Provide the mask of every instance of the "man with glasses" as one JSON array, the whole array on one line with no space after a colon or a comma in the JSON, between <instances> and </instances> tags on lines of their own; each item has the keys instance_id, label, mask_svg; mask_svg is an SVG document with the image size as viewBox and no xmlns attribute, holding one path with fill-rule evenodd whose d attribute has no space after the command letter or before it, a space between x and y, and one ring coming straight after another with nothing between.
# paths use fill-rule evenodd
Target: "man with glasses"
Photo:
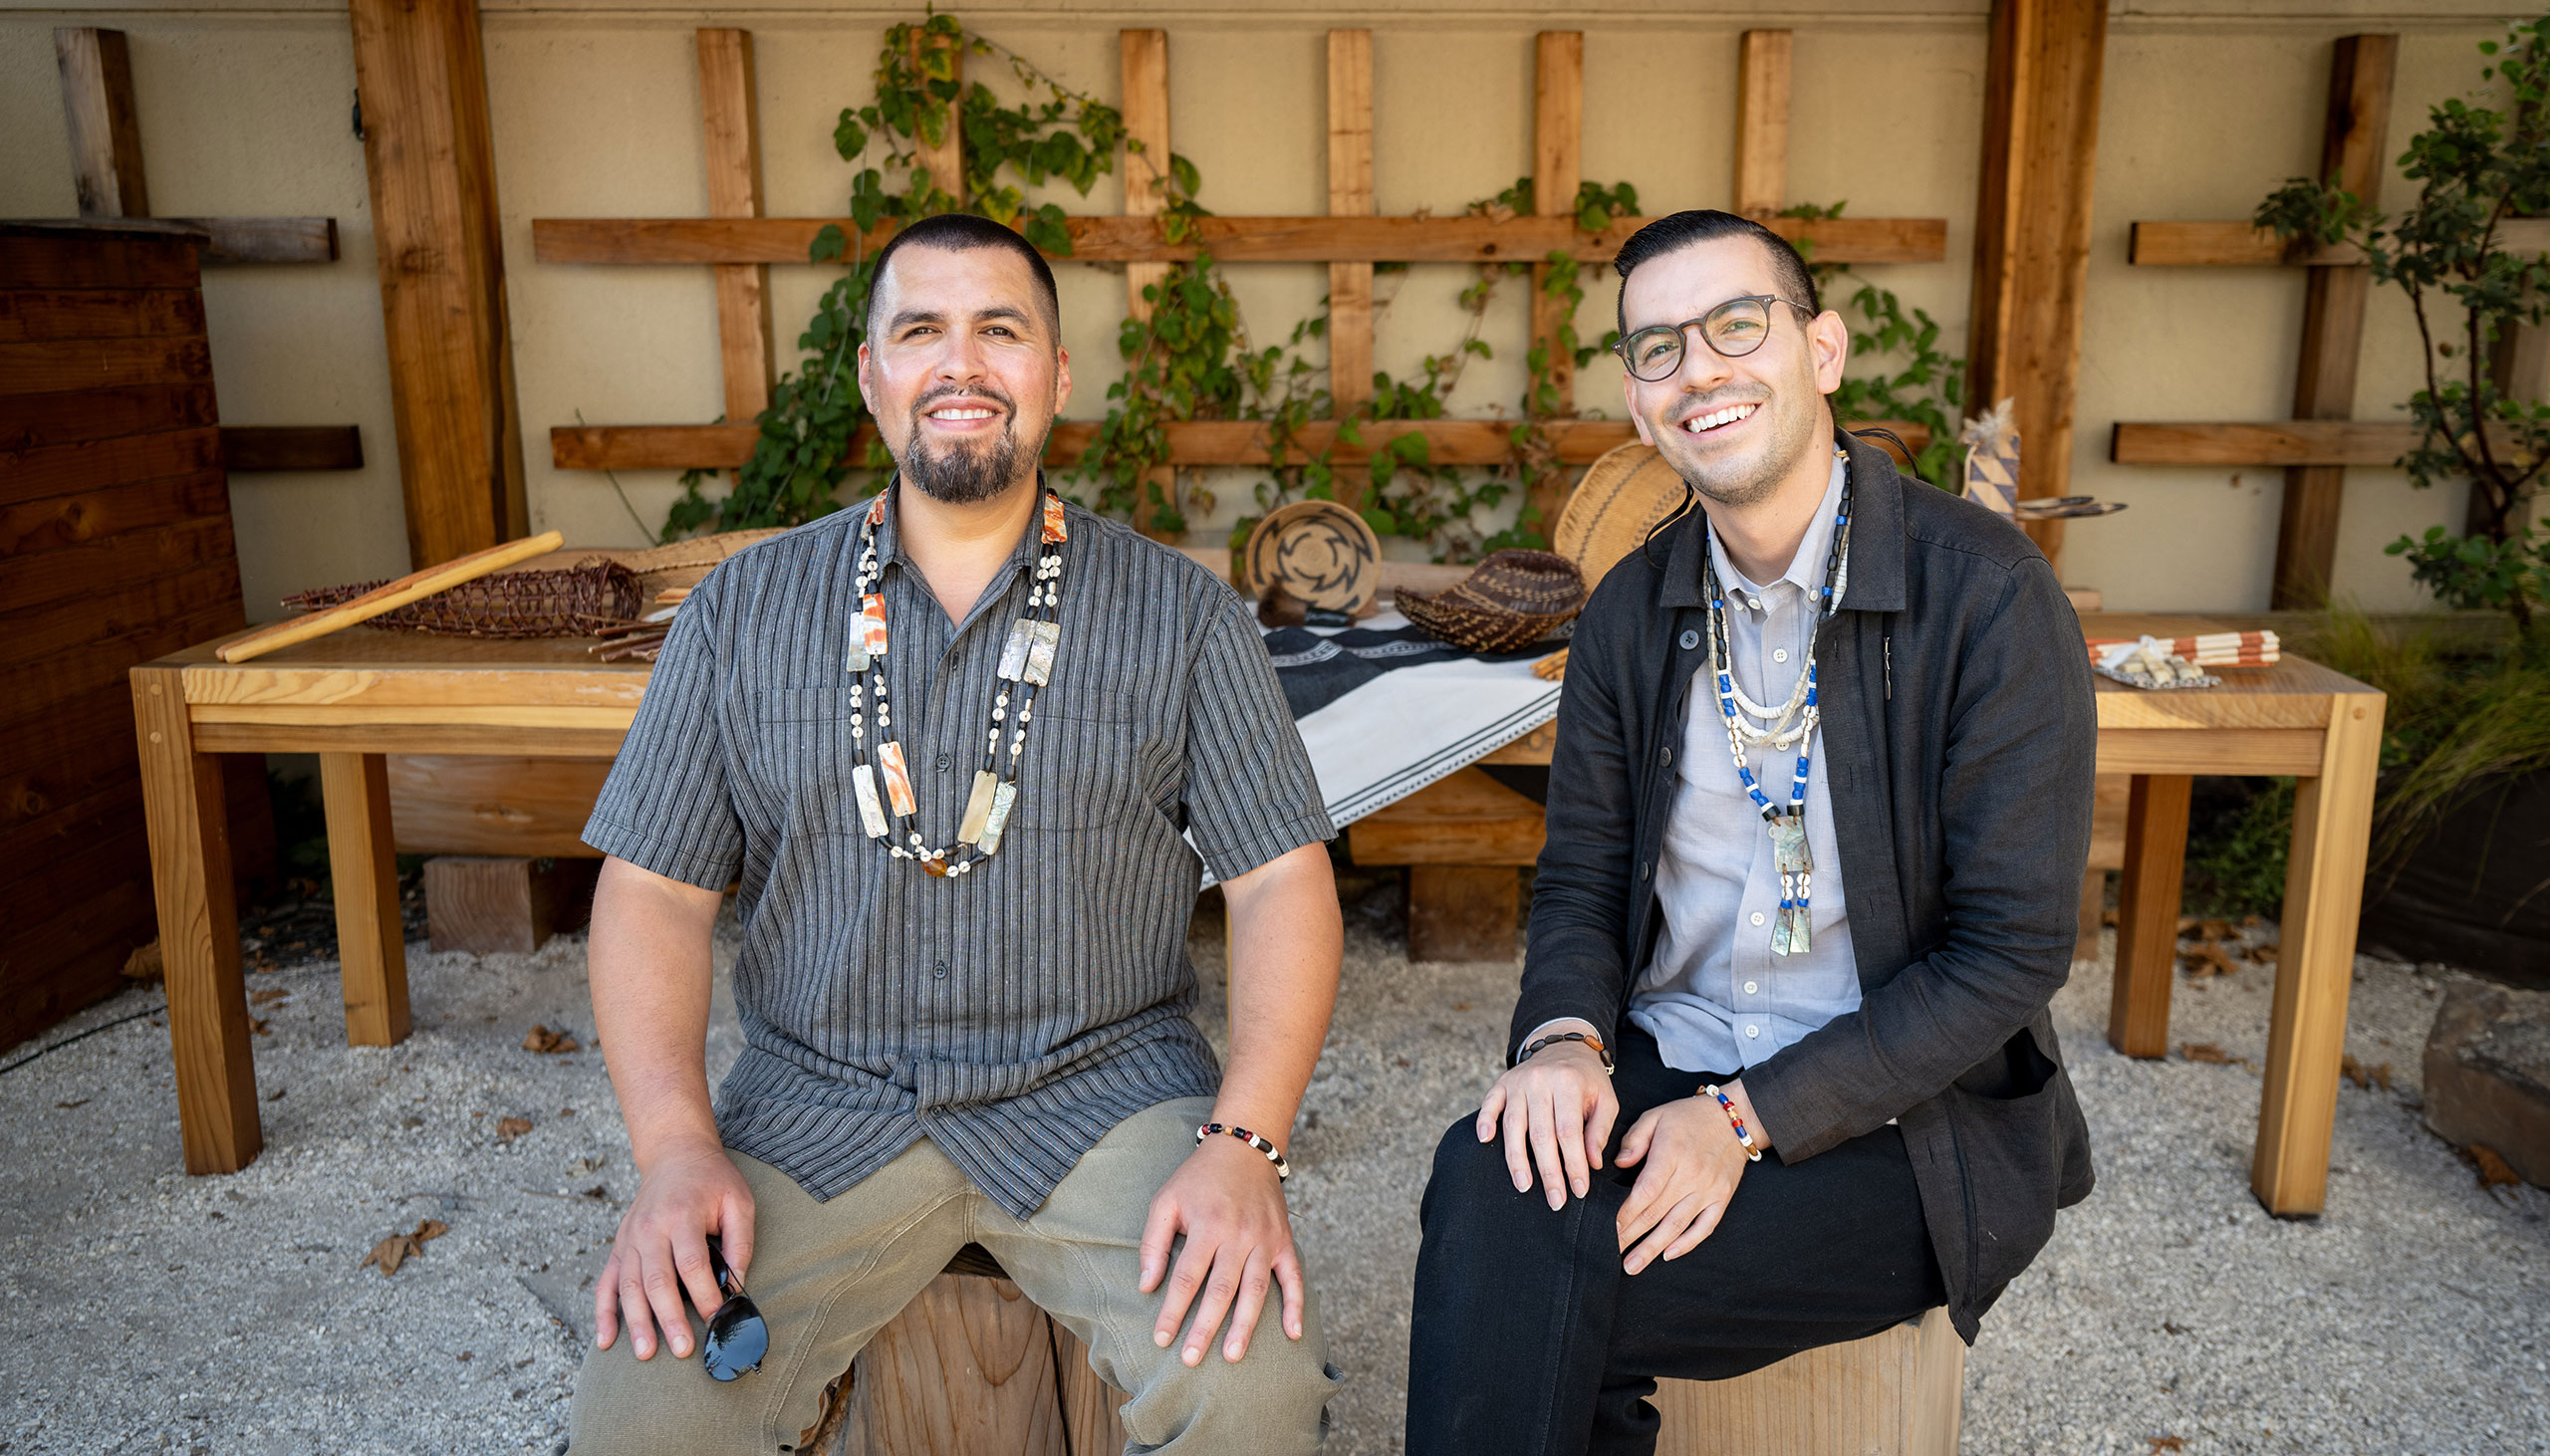
<instances>
[{"instance_id":1,"label":"man with glasses","mask_svg":"<svg viewBox=\"0 0 2550 1456\"><path fill-rule=\"evenodd\" d=\"M1409 1456L1654 1451L1656 1379L1735 1377L1809 1347L1870 1335L1943 1304L1963 1337L2091 1184L2086 1128L2061 1065L2046 1006L2067 976L2088 842L2096 728L2079 626L2049 565L2020 532L1983 509L1898 473L1886 452L1838 430L1827 397L1841 382L1851 340L1793 247L1757 222L1694 210L1652 222L1619 251L1625 395L1640 437L1678 471L1696 505L1610 571L1579 619L1570 655L1508 1071L1440 1143L1424 1200L1410 1343Z\"/></svg>"}]
</instances>

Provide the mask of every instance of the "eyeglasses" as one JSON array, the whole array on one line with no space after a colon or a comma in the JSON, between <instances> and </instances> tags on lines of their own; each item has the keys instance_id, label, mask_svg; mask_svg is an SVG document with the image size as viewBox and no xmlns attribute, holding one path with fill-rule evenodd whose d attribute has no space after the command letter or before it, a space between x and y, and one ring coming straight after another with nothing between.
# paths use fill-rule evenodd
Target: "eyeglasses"
<instances>
[{"instance_id":1,"label":"eyeglasses","mask_svg":"<svg viewBox=\"0 0 2550 1456\"><path fill-rule=\"evenodd\" d=\"M1615 347L1632 377L1652 383L1671 377L1683 364L1685 333L1697 326L1707 347L1725 359L1741 358L1759 349L1769 333L1770 305L1783 302L1811 319L1814 314L1804 306L1775 295L1734 297L1700 317L1672 326L1654 326L1634 332Z\"/></svg>"},{"instance_id":2,"label":"eyeglasses","mask_svg":"<svg viewBox=\"0 0 2550 1456\"><path fill-rule=\"evenodd\" d=\"M719 1239L711 1234L706 1241L711 1272L720 1290L730 1295L709 1319L702 1348L702 1365L713 1378L724 1383L759 1368L769 1345L767 1324L724 1260Z\"/></svg>"}]
</instances>

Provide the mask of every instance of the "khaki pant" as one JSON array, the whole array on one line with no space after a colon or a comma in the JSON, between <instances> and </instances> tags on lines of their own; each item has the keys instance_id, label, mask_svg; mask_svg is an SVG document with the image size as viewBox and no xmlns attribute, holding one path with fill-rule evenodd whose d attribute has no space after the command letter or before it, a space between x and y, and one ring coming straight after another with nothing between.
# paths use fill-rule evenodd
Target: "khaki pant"
<instances>
[{"instance_id":1,"label":"khaki pant","mask_svg":"<svg viewBox=\"0 0 2550 1456\"><path fill-rule=\"evenodd\" d=\"M692 1357L636 1360L628 1336L587 1355L573 1397L571 1449L575 1456L614 1456L618 1453L765 1453L786 1450L817 1422L822 1392L968 1241L987 1248L1029 1298L1086 1342L1095 1372L1133 1397L1121 1410L1131 1449L1188 1454L1313 1452L1325 1434L1325 1405L1342 1378L1327 1361L1316 1302L1308 1300L1302 1339L1284 1335L1278 1292L1272 1289L1245 1357L1235 1365L1222 1359L1218 1333L1197 1369L1180 1363L1183 1335L1164 1350L1151 1341L1160 1296L1139 1293L1139 1244L1149 1200L1193 1148L1193 1128L1210 1115L1210 1099L1186 1098L1157 1104L1123 1121L1084 1156L1041 1208L1022 1222L979 1192L939 1150L923 1139L856 1186L818 1203L779 1170L739 1153L731 1155L751 1188L757 1209L748 1290L771 1329L771 1347L760 1370L723 1384L709 1378L696 1357L702 1324L693 1317Z\"/></svg>"}]
</instances>

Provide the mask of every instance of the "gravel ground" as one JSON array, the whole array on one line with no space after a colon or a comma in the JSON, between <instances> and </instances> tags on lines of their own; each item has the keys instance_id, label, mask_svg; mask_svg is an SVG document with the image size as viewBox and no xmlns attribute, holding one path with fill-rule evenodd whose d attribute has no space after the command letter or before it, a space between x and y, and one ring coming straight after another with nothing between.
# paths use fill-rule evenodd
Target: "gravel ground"
<instances>
[{"instance_id":1,"label":"gravel ground","mask_svg":"<svg viewBox=\"0 0 2550 1456\"><path fill-rule=\"evenodd\" d=\"M523 1049L535 1023L591 1042L581 936L526 957L409 954L416 1032L396 1049L345 1048L333 961L309 959L250 974L267 1150L239 1176L190 1180L179 1167L164 1016L137 1016L0 1077L0 1278L17 1316L0 1368L0 1452L553 1452L591 1313L589 1282L635 1177L599 1056ZM2310 1222L2266 1218L2245 1187L2270 985L2265 969L2178 985L2172 1034L2232 1060L2128 1062L2103 1042L2108 974L2086 964L2055 1008L2096 1145L2101 1184L1989 1318L1968 1366L1964 1448L1970 1452L2550 1452L2550 1196L2537 1188L2489 1189L2418 1122L2419 1055L2437 995L2431 968L2359 960L2348 1049L2366 1067L2390 1063L2391 1087L2342 1090L2328 1214ZM1346 993L1294 1146L1296 1225L1326 1303L1337 1359L1351 1371L1332 1450L1360 1455L1398 1450L1414 1207L1434 1138L1474 1101L1494 1064L1513 990L1511 964L1408 964L1391 891L1377 885L1352 899ZM376 1242L431 1218L448 1227L388 1279L361 1264ZM156 988L130 991L41 1038L42 1047L156 1005ZM1222 929L1208 902L1193 943L1216 1024ZM739 1037L721 985L711 1067L732 1059Z\"/></svg>"}]
</instances>

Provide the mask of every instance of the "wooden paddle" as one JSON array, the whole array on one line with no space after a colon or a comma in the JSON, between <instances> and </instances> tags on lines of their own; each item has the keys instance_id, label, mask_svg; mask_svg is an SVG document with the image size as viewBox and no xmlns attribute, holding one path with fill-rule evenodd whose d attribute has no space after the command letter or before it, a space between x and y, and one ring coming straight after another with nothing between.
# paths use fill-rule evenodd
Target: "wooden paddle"
<instances>
[{"instance_id":1,"label":"wooden paddle","mask_svg":"<svg viewBox=\"0 0 2550 1456\"><path fill-rule=\"evenodd\" d=\"M458 585L557 550L563 545L563 533L554 530L480 551L397 579L339 606L274 623L217 648L218 657L234 664L355 624Z\"/></svg>"}]
</instances>

